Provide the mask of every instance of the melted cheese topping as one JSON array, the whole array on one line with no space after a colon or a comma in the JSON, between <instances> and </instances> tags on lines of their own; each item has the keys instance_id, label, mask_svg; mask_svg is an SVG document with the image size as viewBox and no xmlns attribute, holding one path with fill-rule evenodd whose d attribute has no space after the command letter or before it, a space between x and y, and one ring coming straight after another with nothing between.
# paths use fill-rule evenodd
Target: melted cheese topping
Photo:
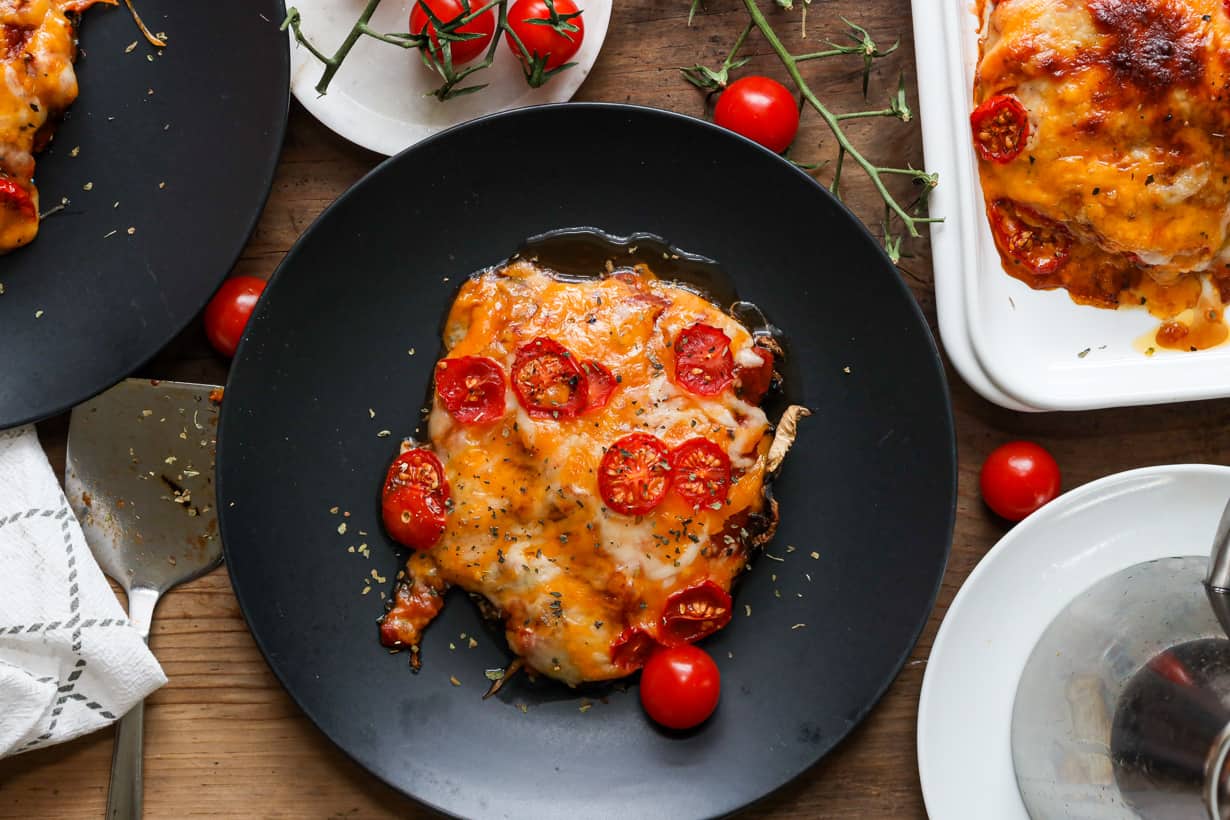
<instances>
[{"instance_id":1,"label":"melted cheese topping","mask_svg":"<svg viewBox=\"0 0 1230 820\"><path fill-rule=\"evenodd\" d=\"M78 90L73 64L76 54L75 27L69 15L80 12L99 0L0 0L0 73L0 178L10 179L31 196L35 214L0 199L0 254L29 243L38 231L38 194L33 182L35 164L33 155L50 141L57 120L76 98Z\"/></svg>"},{"instance_id":2,"label":"melted cheese topping","mask_svg":"<svg viewBox=\"0 0 1230 820\"><path fill-rule=\"evenodd\" d=\"M444 465L453 496L445 535L432 550L413 554L406 565L412 580L428 579L437 591L441 581L484 596L504 618L509 645L531 669L571 684L622 677L630 670L611 665L611 645L627 626L656 622L670 593L709 578L726 590L744 567L765 506L765 459L770 443L770 425L762 410L736 398L730 388L713 397L694 396L674 384L673 340L679 332L699 321L724 330L736 362L747 359L754 340L746 328L695 293L655 279L646 269L580 282L559 280L525 261L471 279L461 289L443 330L449 357L487 356L509 372L517 349L540 335L559 341L580 359L597 359L620 381L605 409L570 419L531 419L509 389L504 419L488 425L459 425L435 397L428 423L430 443ZM631 432L653 433L669 447L702 435L726 450L734 469L728 505L695 511L673 495L644 517L622 515L607 509L598 490L597 469L606 447Z\"/></svg>"},{"instance_id":3,"label":"melted cheese topping","mask_svg":"<svg viewBox=\"0 0 1230 820\"><path fill-rule=\"evenodd\" d=\"M1230 154L1230 18L1221 0L1006 0L995 5L986 19L974 87L974 104L999 94L1014 95L1027 109L1031 128L1024 150L1008 164L979 161L986 202L1010 199L1065 227L1074 238L1070 258L1054 272L1040 275L1003 253L1007 272L1036 288L1066 287L1076 301L1104 307L1144 304L1157 316L1168 319L1197 306L1202 290L1198 280L1202 271L1213 279L1216 319L1220 327L1220 299L1230 297ZM1190 338L1176 346L1197 347Z\"/></svg>"}]
</instances>

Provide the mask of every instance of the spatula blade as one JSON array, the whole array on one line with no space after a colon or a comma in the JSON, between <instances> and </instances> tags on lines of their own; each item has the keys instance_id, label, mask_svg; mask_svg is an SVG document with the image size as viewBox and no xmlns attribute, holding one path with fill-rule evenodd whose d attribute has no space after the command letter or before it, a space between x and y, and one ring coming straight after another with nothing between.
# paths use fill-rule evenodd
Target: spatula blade
<instances>
[{"instance_id":1,"label":"spatula blade","mask_svg":"<svg viewBox=\"0 0 1230 820\"><path fill-rule=\"evenodd\" d=\"M215 386L172 382L129 379L73 409L70 420L65 487L71 506L83 528L86 540L104 572L127 590L140 585L160 592L211 570L221 562L222 552L217 523L214 477L218 407L209 397Z\"/></svg>"}]
</instances>

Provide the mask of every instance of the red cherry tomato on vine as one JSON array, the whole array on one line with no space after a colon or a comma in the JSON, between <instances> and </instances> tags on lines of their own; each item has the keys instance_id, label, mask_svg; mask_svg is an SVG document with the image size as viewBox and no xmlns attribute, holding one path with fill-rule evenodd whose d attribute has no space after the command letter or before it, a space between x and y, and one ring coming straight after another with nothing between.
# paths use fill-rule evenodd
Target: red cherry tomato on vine
<instances>
[{"instance_id":1,"label":"red cherry tomato on vine","mask_svg":"<svg viewBox=\"0 0 1230 820\"><path fill-rule=\"evenodd\" d=\"M1011 521L1019 521L1055 498L1060 493L1061 477L1057 462L1043 447L1029 441L1015 441L1003 445L993 451L983 464L980 475L980 487L984 502L998 515Z\"/></svg>"},{"instance_id":2,"label":"red cherry tomato on vine","mask_svg":"<svg viewBox=\"0 0 1230 820\"><path fill-rule=\"evenodd\" d=\"M205 330L209 341L218 352L227 357L233 357L248 321L266 285L266 281L250 276L235 276L225 281L209 302L204 313Z\"/></svg>"},{"instance_id":3,"label":"red cherry tomato on vine","mask_svg":"<svg viewBox=\"0 0 1230 820\"><path fill-rule=\"evenodd\" d=\"M584 37L584 24L581 13L573 0L554 0L554 15L545 0L516 0L507 12L507 21L510 31L505 38L512 53L520 59L530 74L549 72L569 61L578 52ZM524 53L517 43L518 39L525 48ZM531 56L527 62L525 51Z\"/></svg>"},{"instance_id":4,"label":"red cherry tomato on vine","mask_svg":"<svg viewBox=\"0 0 1230 820\"><path fill-rule=\"evenodd\" d=\"M689 644L656 650L645 664L641 674L640 689L641 702L646 712L656 722L670 729L686 729L694 727L705 721L715 711L720 695L720 673L714 661L704 650Z\"/></svg>"},{"instance_id":5,"label":"red cherry tomato on vine","mask_svg":"<svg viewBox=\"0 0 1230 820\"><path fill-rule=\"evenodd\" d=\"M421 34L428 28L433 46L432 55L438 62L442 62L441 43L436 35L436 29L424 7L428 8L442 25L446 25L483 7L486 3L481 0L469 0L468 8L459 0L418 0L411 11L410 20L410 33ZM479 15L469 22L453 30L452 34L476 34L475 38L450 41L451 58L453 65L459 65L472 61L486 51L494 35L496 21L494 7Z\"/></svg>"},{"instance_id":6,"label":"red cherry tomato on vine","mask_svg":"<svg viewBox=\"0 0 1230 820\"><path fill-rule=\"evenodd\" d=\"M799 112L797 100L785 86L773 79L761 76L745 76L731 83L720 95L714 111L714 121L719 125L742 135L777 153L785 151L795 139L799 125Z\"/></svg>"}]
</instances>

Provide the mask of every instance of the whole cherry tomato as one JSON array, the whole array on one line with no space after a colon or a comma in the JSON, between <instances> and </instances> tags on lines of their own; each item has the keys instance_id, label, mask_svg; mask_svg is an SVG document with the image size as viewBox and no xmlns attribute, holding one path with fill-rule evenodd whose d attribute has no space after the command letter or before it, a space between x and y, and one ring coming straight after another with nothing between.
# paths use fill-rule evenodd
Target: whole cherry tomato
<instances>
[{"instance_id":1,"label":"whole cherry tomato","mask_svg":"<svg viewBox=\"0 0 1230 820\"><path fill-rule=\"evenodd\" d=\"M748 138L777 153L785 151L795 139L799 125L799 110L797 101L785 86L773 79L761 76L747 76L734 81L721 94L714 110L714 121L719 125Z\"/></svg>"},{"instance_id":2,"label":"whole cherry tomato","mask_svg":"<svg viewBox=\"0 0 1230 820\"><path fill-rule=\"evenodd\" d=\"M235 276L226 280L207 305L204 314L205 329L209 341L218 352L227 357L233 357L254 308L265 288L267 282L252 276Z\"/></svg>"},{"instance_id":3,"label":"whole cherry tomato","mask_svg":"<svg viewBox=\"0 0 1230 820\"><path fill-rule=\"evenodd\" d=\"M656 722L670 729L689 729L705 721L715 710L720 697L720 673L715 662L704 650L689 644L659 649L646 662L641 674L640 689L641 702L646 712Z\"/></svg>"},{"instance_id":4,"label":"whole cherry tomato","mask_svg":"<svg viewBox=\"0 0 1230 820\"><path fill-rule=\"evenodd\" d=\"M513 54L521 60L530 84L535 87L545 82L547 73L559 68L576 54L582 43L585 32L581 12L572 0L516 0L507 11L508 32L505 39Z\"/></svg>"},{"instance_id":5,"label":"whole cherry tomato","mask_svg":"<svg viewBox=\"0 0 1230 820\"><path fill-rule=\"evenodd\" d=\"M980 488L984 501L996 514L1011 521L1019 521L1055 498L1062 487L1059 466L1050 453L1039 445L1029 441L1013 441L998 447L986 459L980 472Z\"/></svg>"},{"instance_id":6,"label":"whole cherry tomato","mask_svg":"<svg viewBox=\"0 0 1230 820\"><path fill-rule=\"evenodd\" d=\"M442 44L438 38L435 27L425 8L429 10L442 25L446 25L483 7L487 3L481 0L418 0L411 11L410 20L410 33L420 35L428 29L432 43L431 56L439 63L443 63ZM485 52L494 35L496 21L494 7L477 16L473 20L453 30L452 34L477 35L472 38L448 41L453 66L470 62Z\"/></svg>"}]
</instances>

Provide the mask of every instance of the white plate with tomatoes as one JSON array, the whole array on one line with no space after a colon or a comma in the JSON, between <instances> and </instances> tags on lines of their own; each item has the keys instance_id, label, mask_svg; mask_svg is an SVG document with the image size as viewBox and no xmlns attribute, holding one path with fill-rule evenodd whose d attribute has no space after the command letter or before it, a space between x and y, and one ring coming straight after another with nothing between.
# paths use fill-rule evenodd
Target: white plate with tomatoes
<instances>
[{"instance_id":1,"label":"white plate with tomatoes","mask_svg":"<svg viewBox=\"0 0 1230 820\"><path fill-rule=\"evenodd\" d=\"M921 785L928 813L938 820L1029 820L1017 788L1011 753L1011 718L1018 681L1033 647L1051 621L1073 598L1100 580L1134 564L1163 557L1206 553L1230 490L1230 467L1211 465L1167 465L1127 471L1094 481L1055 499L1010 531L977 565L949 607L930 654L919 703L917 746Z\"/></svg>"},{"instance_id":2,"label":"white plate with tomatoes","mask_svg":"<svg viewBox=\"0 0 1230 820\"><path fill-rule=\"evenodd\" d=\"M564 33L550 26L525 21L547 19L551 13L544 0L507 0L507 26L533 54L550 55L545 64L547 71L572 62L535 89L528 81L520 50L506 31L497 31L499 6L470 0L467 12L462 0L379 0L368 26L378 33L398 35L432 29L433 17L443 23L480 12L457 30L479 35L449 45L457 72L483 61L494 38L498 37L491 66L465 77L454 90L481 85L482 89L441 100L431 94L444 83L441 74L425 65L422 51L361 35L346 55L323 95L316 90L326 68L291 32L291 88L296 99L323 124L352 142L383 155L393 155L439 131L486 114L519 107L570 100L592 68L605 38L613 0L554 0L555 13L568 18ZM347 37L368 5L366 0L297 0L301 33L323 54L331 57ZM433 14L427 15L421 7L424 1Z\"/></svg>"}]
</instances>

